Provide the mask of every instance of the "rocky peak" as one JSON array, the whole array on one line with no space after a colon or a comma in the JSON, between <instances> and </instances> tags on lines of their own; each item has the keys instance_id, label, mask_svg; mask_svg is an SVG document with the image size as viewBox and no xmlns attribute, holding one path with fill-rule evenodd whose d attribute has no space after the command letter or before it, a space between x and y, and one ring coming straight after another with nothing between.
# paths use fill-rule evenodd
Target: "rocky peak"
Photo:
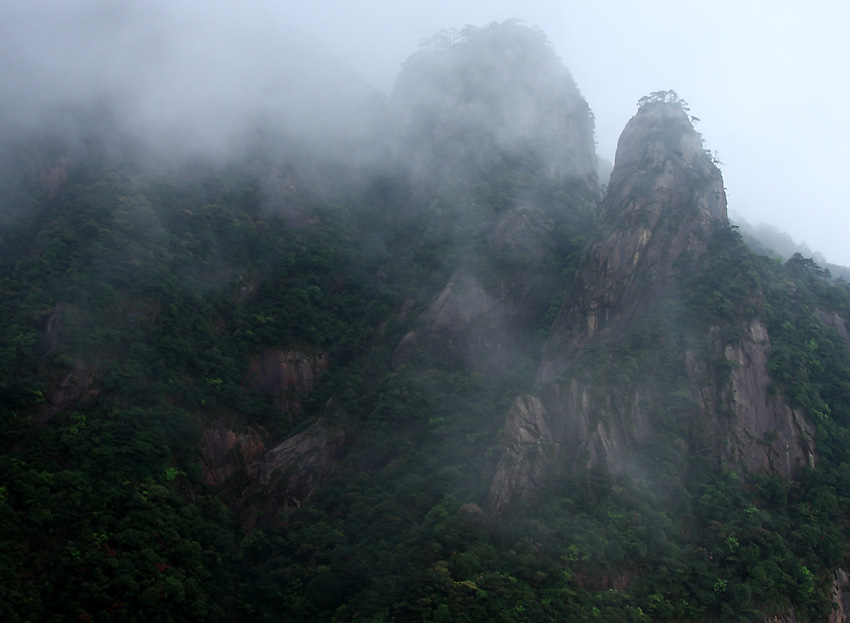
<instances>
[{"instance_id":1,"label":"rocky peak","mask_svg":"<svg viewBox=\"0 0 850 623\"><path fill-rule=\"evenodd\" d=\"M706 251L706 240L715 224L727 222L726 200L722 177L682 107L678 103L652 102L642 106L626 127L619 140L615 164L601 211L601 235L586 250L570 296L556 319L538 379L548 383L564 370L572 355L583 345L612 335L649 302L661 298L672 288L678 275L692 267Z\"/></svg>"},{"instance_id":2,"label":"rocky peak","mask_svg":"<svg viewBox=\"0 0 850 623\"><path fill-rule=\"evenodd\" d=\"M468 27L460 31L443 31L425 42L422 49L407 61L396 82L392 103L402 157L411 167L414 179L424 184L469 181L492 166L503 152L531 152L551 177L596 178L596 161L593 134L593 118L570 73L553 51L540 31L510 20L480 28Z\"/></svg>"},{"instance_id":3,"label":"rocky peak","mask_svg":"<svg viewBox=\"0 0 850 623\"><path fill-rule=\"evenodd\" d=\"M614 186L625 178L632 177L637 174L671 166L698 171L708 178L720 173L702 144L702 139L682 106L676 103L653 102L643 105L625 127L618 142L614 169L611 175L609 186ZM716 200L704 206L710 218L721 219L726 218L725 201Z\"/></svg>"},{"instance_id":4,"label":"rocky peak","mask_svg":"<svg viewBox=\"0 0 850 623\"><path fill-rule=\"evenodd\" d=\"M653 312L653 306L671 295L681 274L699 267L708 249L707 240L717 224L727 224L725 196L722 177L679 101L652 100L642 104L623 132L618 145L615 164L600 212L600 233L583 252L581 264L545 344L537 377L538 396L521 398L507 414L501 460L488 497L487 515L491 519L503 513L515 495L530 496L551 472L586 470L601 462L613 472L625 471L640 455L640 449L654 434L651 414L662 407L665 391L650 381L627 388L581 378L576 362L594 346L624 338L640 315ZM784 464L784 456L753 457L752 464ZM807 460L789 449L786 463L796 464ZM735 463L746 463L745 457L727 457ZM513 430L525 430L525 436L507 435ZM799 420L791 416L788 426L789 432ZM539 419L546 427L529 425Z\"/></svg>"}]
</instances>

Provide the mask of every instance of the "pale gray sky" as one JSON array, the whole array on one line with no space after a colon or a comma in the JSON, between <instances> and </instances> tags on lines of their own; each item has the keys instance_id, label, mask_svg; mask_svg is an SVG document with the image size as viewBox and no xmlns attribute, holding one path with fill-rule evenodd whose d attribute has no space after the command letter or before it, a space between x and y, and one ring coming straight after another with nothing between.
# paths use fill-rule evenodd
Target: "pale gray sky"
<instances>
[{"instance_id":1,"label":"pale gray sky","mask_svg":"<svg viewBox=\"0 0 850 623\"><path fill-rule=\"evenodd\" d=\"M126 57L157 49L162 56L175 47L234 74L263 71L261 57L271 66L296 62L284 52L272 59L264 40L295 31L320 43L380 91L388 95L402 62L418 48L419 40L447 27L479 26L516 17L543 30L574 77L596 117L598 153L613 160L618 134L635 111L637 99L651 91L673 89L688 102L710 149L719 151L731 210L753 223L769 222L837 263L850 266L850 244L844 241L850 228L850 209L842 180L850 162L850 121L845 113L850 63L850 4L844 0L813 0L803 3L780 0L719 0L697 3L667 0L599 0L580 2L548 0L109 0L0 0L0 57L15 58L14 69L0 67L0 81L22 82L20 75L47 72L49 89L36 85L40 97L90 84L85 77L120 81ZM222 110L237 110L245 104L234 85L215 82L215 70L191 89L213 89L203 97L221 102ZM180 42L151 41L151 28L137 32L120 21L128 9L137 23L166 19L176 27L162 28L164 38L179 33ZM165 82L177 90L189 88L176 71ZM157 64L151 64L141 78L156 83ZM154 112L162 109L158 100L145 102Z\"/></svg>"}]
</instances>

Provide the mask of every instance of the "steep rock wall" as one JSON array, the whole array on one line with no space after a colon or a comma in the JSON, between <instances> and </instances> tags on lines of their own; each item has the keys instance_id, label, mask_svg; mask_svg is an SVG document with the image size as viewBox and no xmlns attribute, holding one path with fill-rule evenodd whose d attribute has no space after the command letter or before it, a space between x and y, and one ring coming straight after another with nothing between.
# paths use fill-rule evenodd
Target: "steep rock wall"
<instances>
[{"instance_id":1,"label":"steep rock wall","mask_svg":"<svg viewBox=\"0 0 850 623\"><path fill-rule=\"evenodd\" d=\"M263 431L250 427L238 432L230 429L222 419L209 424L203 432L201 457L203 480L204 484L211 486L220 486L235 474L244 469L249 480L256 478L257 470L265 450Z\"/></svg>"},{"instance_id":2,"label":"steep rock wall","mask_svg":"<svg viewBox=\"0 0 850 623\"><path fill-rule=\"evenodd\" d=\"M66 322L70 319L73 325L80 311L77 307L59 302L54 308L47 319L44 332L43 351L44 355L40 364L38 372L45 382L45 402L36 420L41 425L46 425L55 416L69 407L80 398L96 394L97 390L94 386L95 374L82 356L65 357L65 366L58 366L50 360L64 340L66 329Z\"/></svg>"},{"instance_id":3,"label":"steep rock wall","mask_svg":"<svg viewBox=\"0 0 850 623\"><path fill-rule=\"evenodd\" d=\"M659 300L674 285L676 278L706 251L705 243L715 223L727 223L725 191L721 174L704 151L701 140L682 109L674 104L656 103L644 107L628 123L619 141L614 169L602 207L602 234L584 253L581 268L562 309L553 325L538 375L539 382L549 383L569 367L569 363L583 346L595 341L608 339L651 302Z\"/></svg>"},{"instance_id":4,"label":"steep rock wall","mask_svg":"<svg viewBox=\"0 0 850 623\"><path fill-rule=\"evenodd\" d=\"M235 432L221 419L206 427L203 433L201 458L204 484L223 488L226 497L236 509L244 527L253 528L262 517L272 519L292 508L299 508L309 500L315 490L329 477L345 450L348 438L343 428L318 420L307 429L286 439L269 449L266 443L267 433L257 428L249 427Z\"/></svg>"},{"instance_id":5,"label":"steep rock wall","mask_svg":"<svg viewBox=\"0 0 850 623\"><path fill-rule=\"evenodd\" d=\"M259 392L272 398L279 409L284 413L291 415L292 410L299 408L298 395L306 395L313 391L317 377L329 367L326 355L321 352L309 354L295 350L267 349L255 356L247 374L246 383L249 389Z\"/></svg>"},{"instance_id":6,"label":"steep rock wall","mask_svg":"<svg viewBox=\"0 0 850 623\"><path fill-rule=\"evenodd\" d=\"M490 522L502 515L515 497L526 499L535 495L550 475L564 472L577 473L603 463L613 474L625 471L634 463L634 449L653 435L653 430L648 413L653 403L639 391L628 393L605 387L592 387L575 379L568 385L554 384L542 391L542 397L528 396L517 398L507 415L501 446L501 456L488 495L484 513Z\"/></svg>"},{"instance_id":7,"label":"steep rock wall","mask_svg":"<svg viewBox=\"0 0 850 623\"><path fill-rule=\"evenodd\" d=\"M410 212L426 213L425 221L439 217L437 243L451 245L458 262L448 267L453 275L422 315L418 326L404 337L393 356L394 368L402 364L419 348L434 357L483 371L500 371L526 353L553 294L564 287L553 278L558 271L542 269L546 256L554 247L555 215L594 210L599 196L592 113L566 68L552 51L541 32L512 20L480 29L469 27L460 32L442 33L407 61L398 78L391 103L400 161L408 169L411 186Z\"/></svg>"},{"instance_id":8,"label":"steep rock wall","mask_svg":"<svg viewBox=\"0 0 850 623\"><path fill-rule=\"evenodd\" d=\"M759 320L748 323L743 338L733 343L724 343L719 337L719 328L712 328L712 339L715 355L723 358L730 363L727 379L718 377L706 364L705 359L687 353L687 370L692 383L693 393L707 422L708 438L715 441L719 457L727 464L746 472L775 472L791 478L803 467L813 467L815 463L815 426L807 421L801 410L791 408L785 401L781 392L773 388L767 366L770 344L767 330Z\"/></svg>"},{"instance_id":9,"label":"steep rock wall","mask_svg":"<svg viewBox=\"0 0 850 623\"><path fill-rule=\"evenodd\" d=\"M255 485L246 492L245 503L241 513L244 525L252 528L261 517L271 519L279 516L291 508L299 508L308 501L314 492L331 474L346 448L347 436L344 430L323 420L319 420L306 430L285 440L264 454L257 468Z\"/></svg>"},{"instance_id":10,"label":"steep rock wall","mask_svg":"<svg viewBox=\"0 0 850 623\"><path fill-rule=\"evenodd\" d=\"M609 378L591 378L581 373L589 355L627 338L637 322L661 312L658 303L673 296L684 272L703 266L708 240L715 227L728 224L722 178L680 105L659 102L644 106L628 124L620 140L615 167L602 208L601 234L585 250L580 268L545 345L537 375L538 389L536 396L520 398L507 415L502 456L488 496L488 519L492 520L507 509L513 496L530 496L552 473L577 473L602 463L615 475L639 465L648 442L656 436L652 414L667 411L686 424L680 429L681 461L697 433L713 444L717 460L745 473L774 472L789 477L815 462L814 429L800 410L788 407L781 393L773 389L767 366L770 345L765 326L756 319L734 334L744 337L728 343L721 340L718 328L706 336L690 336L690 341L709 345L678 354L672 387L683 396L671 411L664 385L656 382L650 370L623 384ZM554 450L532 463L529 453L541 445L550 445ZM526 430L521 444L508 430ZM823 323L833 326L840 323L828 316ZM546 427L533 423L542 416ZM537 404L533 411L521 405Z\"/></svg>"},{"instance_id":11,"label":"steep rock wall","mask_svg":"<svg viewBox=\"0 0 850 623\"><path fill-rule=\"evenodd\" d=\"M292 507L298 507L308 501L313 492L330 474L344 451L347 438L344 430L319 419L303 432L291 436L271 447L268 432L252 425L235 430L219 418L208 424L203 432L201 460L204 484L220 487L236 509L244 527L253 528L262 517L273 519ZM327 356L322 352L310 354L294 350L268 349L255 356L246 379L247 387L271 397L279 408L291 418L293 410L299 409L298 399L313 392L318 376L328 368Z\"/></svg>"},{"instance_id":12,"label":"steep rock wall","mask_svg":"<svg viewBox=\"0 0 850 623\"><path fill-rule=\"evenodd\" d=\"M833 582L832 592L833 610L828 619L828 623L846 623L850 622L850 576L844 569L840 569L835 572Z\"/></svg>"},{"instance_id":13,"label":"steep rock wall","mask_svg":"<svg viewBox=\"0 0 850 623\"><path fill-rule=\"evenodd\" d=\"M501 458L494 477L485 507L485 515L489 517L499 517L507 508L514 495L532 494L543 485L546 471L546 464L550 462L556 449L554 440L548 425L545 408L539 398L532 396L524 396L516 399L508 414L501 444Z\"/></svg>"},{"instance_id":14,"label":"steep rock wall","mask_svg":"<svg viewBox=\"0 0 850 623\"><path fill-rule=\"evenodd\" d=\"M847 346L850 348L850 333L848 333L847 325L843 318L834 313L829 313L822 310L816 310L815 315L824 325L837 331L839 335Z\"/></svg>"}]
</instances>

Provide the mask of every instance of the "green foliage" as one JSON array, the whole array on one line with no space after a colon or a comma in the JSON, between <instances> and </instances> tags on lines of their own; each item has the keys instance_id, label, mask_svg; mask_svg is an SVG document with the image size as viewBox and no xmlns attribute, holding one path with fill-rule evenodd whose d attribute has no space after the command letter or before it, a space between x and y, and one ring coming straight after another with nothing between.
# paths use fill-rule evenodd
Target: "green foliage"
<instances>
[{"instance_id":1,"label":"green foliage","mask_svg":"<svg viewBox=\"0 0 850 623\"><path fill-rule=\"evenodd\" d=\"M2 196L18 208L4 225L0 266L0 449L0 615L4 620L417 621L750 621L793 609L799 620L824 620L833 570L849 563L850 537L850 355L833 318L850 318L850 293L809 259L795 256L785 265L749 254L733 229L721 228L710 237L705 263L681 266L682 288L609 341L588 348L574 366L596 406L593 425L604 429L618 413L640 413L654 433L618 473L604 465L553 474L536 498L517 502L501 523L486 525L480 511L498 462L505 414L516 396L533 390L534 363L594 228L595 191L587 185L546 177L542 156L528 145L494 148L480 135L446 160L476 165L477 174L420 189L388 179L325 195L293 190L281 214L269 210L262 183L278 169L254 156L220 169L178 172L130 163L71 167L66 184L52 197L24 184ZM725 344L744 339L748 324L759 320L769 328L771 378L783 396L818 425L818 465L792 483L772 476L742 478L718 467L698 414L684 353L706 355L709 330ZM420 354L393 371L392 351L458 266L490 286L522 271L537 270L546 290L532 304L538 337L507 371L485 375ZM220 419L262 432L267 448L308 427L320 416L347 430L346 455L308 503L244 530L237 520L240 494L205 485L201 432ZM289 412L248 382L255 357L268 348L325 354L329 365L309 396L288 387ZM553 234L541 263L488 245L492 223L521 203L539 207ZM457 45L477 46L494 32L453 34L410 62L427 64ZM546 49L533 30L504 25L501 37L529 37ZM717 355L714 373L721 380L729 360Z\"/></svg>"}]
</instances>

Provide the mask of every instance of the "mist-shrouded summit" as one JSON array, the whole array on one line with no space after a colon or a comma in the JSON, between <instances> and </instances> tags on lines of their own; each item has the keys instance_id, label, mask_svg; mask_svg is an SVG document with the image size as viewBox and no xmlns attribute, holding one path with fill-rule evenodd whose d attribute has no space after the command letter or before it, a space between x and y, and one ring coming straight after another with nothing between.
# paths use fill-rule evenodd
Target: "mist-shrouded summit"
<instances>
[{"instance_id":1,"label":"mist-shrouded summit","mask_svg":"<svg viewBox=\"0 0 850 623\"><path fill-rule=\"evenodd\" d=\"M750 252L727 220L723 178L680 98L668 90L645 97L621 134L610 180L600 185L591 108L546 35L513 19L437 32L402 66L392 97L382 97L346 64L283 24L277 5L171 0L140 5L90 0L75 5L40 1L0 10L3 82L0 157L0 564L0 615L5 620L288 621L576 621L850 621L850 332L850 286L802 255L785 264ZM338 44L381 45L354 19ZM355 4L324 17L337 22Z\"/></svg>"},{"instance_id":2,"label":"mist-shrouded summit","mask_svg":"<svg viewBox=\"0 0 850 623\"><path fill-rule=\"evenodd\" d=\"M553 178L586 179L596 173L592 115L569 72L553 51L541 31L522 25L515 19L481 28L469 26L459 31L443 31L422 43L422 49L407 60L396 82L390 106L401 133L399 150L410 161L415 178L441 181L481 175L501 155L510 154L535 160Z\"/></svg>"},{"instance_id":3,"label":"mist-shrouded summit","mask_svg":"<svg viewBox=\"0 0 850 623\"><path fill-rule=\"evenodd\" d=\"M490 372L508 369L529 352L535 341L536 328L559 287L559 259L575 251L574 242L562 232L592 221L599 195L596 158L593 149L593 117L571 76L540 31L510 20L480 28L444 31L424 42L421 50L409 58L397 80L390 107L397 140L394 147L410 181L410 201L405 213L428 235L427 249L439 248L445 279L415 326L399 343L393 355L393 367L400 368L418 351ZM423 243L419 234L415 246L404 249L407 254Z\"/></svg>"},{"instance_id":4,"label":"mist-shrouded summit","mask_svg":"<svg viewBox=\"0 0 850 623\"><path fill-rule=\"evenodd\" d=\"M618 325L630 319L649 303L665 296L682 273L692 269L706 251L706 242L715 226L728 226L723 179L680 103L660 100L645 103L626 126L618 144L617 155L600 215L601 238L585 251L586 264L574 286L575 297L556 319L548 349L557 352L565 347L561 340L570 343L569 351L617 332ZM552 381L561 370L550 368L544 360L540 375L542 380ZM562 365L570 358L559 351L559 359Z\"/></svg>"},{"instance_id":5,"label":"mist-shrouded summit","mask_svg":"<svg viewBox=\"0 0 850 623\"><path fill-rule=\"evenodd\" d=\"M709 10L656 0L650 8L614 6L611 1L575 6L560 3L468 2L391 3L381 0L350 7L328 1L286 6L266 0L255 0L238 6L225 1L155 0L141 4L128 2L35 0L5 3L0 7L2 103L3 117L16 125L35 120L43 128L58 100L75 107L109 91L113 109L119 99L120 118L135 132L177 154L187 149L219 155L231 152L235 138L257 108L271 115L291 104L292 91L270 96L265 87L279 66L306 63L302 47L280 44L293 36L321 46L388 97L395 77L417 41L448 25L483 24L518 16L544 29L576 78L596 117L600 157L612 159L616 140L636 98L656 85L676 87L690 99L724 161L732 208L750 222L772 222L834 263L850 264L844 253L840 181L845 152L840 141L848 120L841 110L843 82L836 79L849 50L839 29L846 19L847 6L824 0L802 14L791 7L762 8L723 2ZM319 104L307 97L309 111L331 108L331 119L351 118L334 112L336 105L346 109L349 98L340 93ZM315 129L316 118L310 116L298 126ZM320 62L304 85L323 74ZM804 114L815 101L819 114ZM806 123L788 123L805 115Z\"/></svg>"},{"instance_id":6,"label":"mist-shrouded summit","mask_svg":"<svg viewBox=\"0 0 850 623\"><path fill-rule=\"evenodd\" d=\"M634 469L636 450L654 435L653 413L662 409L655 403L665 391L653 377L626 390L628 375L620 378L621 387L608 386L597 376L589 387L582 375L595 365L589 362L610 344L630 340L629 334L676 292L676 285L686 272L699 269L707 252L707 243L715 228L728 226L722 176L705 150L680 101L672 92L658 92L645 100L620 137L613 170L599 213L597 230L584 250L572 283L567 286L560 311L552 323L541 353L534 394L518 397L507 414L501 459L488 496L486 514L494 518L504 513L515 496L526 498L545 483L549 472L582 470L601 464L615 472ZM620 364L609 359L612 367Z\"/></svg>"}]
</instances>

